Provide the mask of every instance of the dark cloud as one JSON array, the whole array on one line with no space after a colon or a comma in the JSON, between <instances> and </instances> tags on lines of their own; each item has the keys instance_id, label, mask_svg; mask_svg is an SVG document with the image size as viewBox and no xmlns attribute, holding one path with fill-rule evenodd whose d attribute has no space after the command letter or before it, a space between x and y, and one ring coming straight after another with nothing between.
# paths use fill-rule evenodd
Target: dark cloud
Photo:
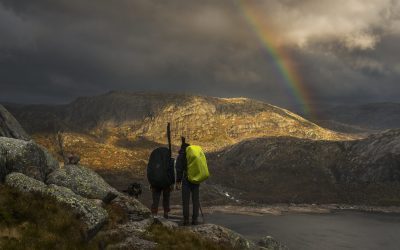
<instances>
[{"instance_id":1,"label":"dark cloud","mask_svg":"<svg viewBox=\"0 0 400 250\"><path fill-rule=\"evenodd\" d=\"M238 4L231 0L178 1L132 0L109 1L105 0L88 1L68 0L0 0L0 100L4 101L46 103L67 102L78 96L96 94L112 90L150 90L188 92L220 96L247 96L294 108L297 104L288 91L271 55L267 54L243 16ZM400 63L396 55L399 50L400 34L397 0L365 1L358 0L325 2L314 0L292 1L254 1L250 2L266 15L276 32L276 38L286 49L297 66L314 102L358 102L396 100L399 89Z\"/></svg>"}]
</instances>

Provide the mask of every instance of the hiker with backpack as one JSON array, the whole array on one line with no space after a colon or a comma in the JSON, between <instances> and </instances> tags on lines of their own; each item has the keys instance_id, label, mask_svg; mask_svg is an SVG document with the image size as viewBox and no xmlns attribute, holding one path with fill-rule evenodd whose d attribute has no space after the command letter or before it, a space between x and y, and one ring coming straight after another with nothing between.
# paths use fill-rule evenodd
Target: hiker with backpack
<instances>
[{"instance_id":1,"label":"hiker with backpack","mask_svg":"<svg viewBox=\"0 0 400 250\"><path fill-rule=\"evenodd\" d=\"M184 220L183 223L184 227L189 225L189 210L190 196L192 196L192 203L193 207L192 218L192 225L197 225L198 223L199 209L201 209L200 204L199 193L200 183L208 178L209 174L206 159L204 154L202 150L199 146L192 146L186 143L184 137L182 137L181 147L178 155L176 164L177 184L177 190L182 189L182 207Z\"/></svg>"},{"instance_id":2,"label":"hiker with backpack","mask_svg":"<svg viewBox=\"0 0 400 250\"><path fill-rule=\"evenodd\" d=\"M151 187L152 195L153 202L151 206L151 211L153 216L157 216L159 203L161 195L163 196L163 202L164 218L168 218L168 214L170 210L170 193L172 190L175 182L174 160L171 156L170 124L168 123L167 129L167 133L168 141L169 148L164 147L160 147L153 150L150 156L147 168L147 177Z\"/></svg>"}]
</instances>

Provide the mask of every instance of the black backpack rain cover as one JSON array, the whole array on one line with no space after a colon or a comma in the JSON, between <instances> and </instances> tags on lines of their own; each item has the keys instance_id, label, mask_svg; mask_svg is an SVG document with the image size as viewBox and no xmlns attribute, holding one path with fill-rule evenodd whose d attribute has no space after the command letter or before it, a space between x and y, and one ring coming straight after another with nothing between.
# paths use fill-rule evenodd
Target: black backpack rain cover
<instances>
[{"instance_id":1,"label":"black backpack rain cover","mask_svg":"<svg viewBox=\"0 0 400 250\"><path fill-rule=\"evenodd\" d=\"M152 151L149 160L147 168L147 177L149 182L152 187L161 188L166 188L175 183L174 162L172 158L171 160L169 149L165 147L159 147Z\"/></svg>"}]
</instances>

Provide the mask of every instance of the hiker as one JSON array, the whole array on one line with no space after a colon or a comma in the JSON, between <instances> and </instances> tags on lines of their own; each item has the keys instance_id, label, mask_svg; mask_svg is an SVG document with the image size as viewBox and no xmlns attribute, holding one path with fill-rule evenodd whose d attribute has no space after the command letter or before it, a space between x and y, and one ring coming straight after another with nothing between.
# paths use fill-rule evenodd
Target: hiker
<instances>
[{"instance_id":1,"label":"hiker","mask_svg":"<svg viewBox=\"0 0 400 250\"><path fill-rule=\"evenodd\" d=\"M162 188L153 186L151 187L152 195L152 199L153 201L151 207L151 211L153 216L157 216L158 212L158 208L160 199L162 193L163 199L162 204L164 213L163 216L164 218L168 219L169 217L168 213L170 212L170 192L172 191L172 187L170 186Z\"/></svg>"},{"instance_id":2,"label":"hiker","mask_svg":"<svg viewBox=\"0 0 400 250\"><path fill-rule=\"evenodd\" d=\"M168 214L170 211L170 193L172 190L175 183L174 160L171 156L170 124L168 123L167 129L167 133L168 141L169 148L164 147L160 147L153 150L150 156L147 168L147 177L151 187L152 194L152 198L153 202L151 206L151 211L153 216L157 216L158 212L158 208L161 195L163 196L163 202L164 218L168 219Z\"/></svg>"},{"instance_id":3,"label":"hiker","mask_svg":"<svg viewBox=\"0 0 400 250\"><path fill-rule=\"evenodd\" d=\"M198 219L200 206L199 193L200 182L208 178L209 175L206 160L204 154L199 146L192 146L186 143L184 137L181 137L181 146L177 160L176 164L177 184L176 186L178 190L182 188L182 207L184 220L183 223L184 227L189 225L189 205L191 195L193 208L192 217L192 225L198 225Z\"/></svg>"}]
</instances>

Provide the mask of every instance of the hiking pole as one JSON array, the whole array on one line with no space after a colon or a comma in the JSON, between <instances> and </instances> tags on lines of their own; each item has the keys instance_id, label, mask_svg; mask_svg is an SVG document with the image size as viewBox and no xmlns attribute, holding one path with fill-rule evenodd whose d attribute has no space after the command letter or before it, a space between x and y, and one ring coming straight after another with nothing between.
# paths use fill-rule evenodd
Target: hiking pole
<instances>
[{"instance_id":1,"label":"hiking pole","mask_svg":"<svg viewBox=\"0 0 400 250\"><path fill-rule=\"evenodd\" d=\"M203 224L205 224L205 219L202 208L199 200L199 208L202 216Z\"/></svg>"}]
</instances>

